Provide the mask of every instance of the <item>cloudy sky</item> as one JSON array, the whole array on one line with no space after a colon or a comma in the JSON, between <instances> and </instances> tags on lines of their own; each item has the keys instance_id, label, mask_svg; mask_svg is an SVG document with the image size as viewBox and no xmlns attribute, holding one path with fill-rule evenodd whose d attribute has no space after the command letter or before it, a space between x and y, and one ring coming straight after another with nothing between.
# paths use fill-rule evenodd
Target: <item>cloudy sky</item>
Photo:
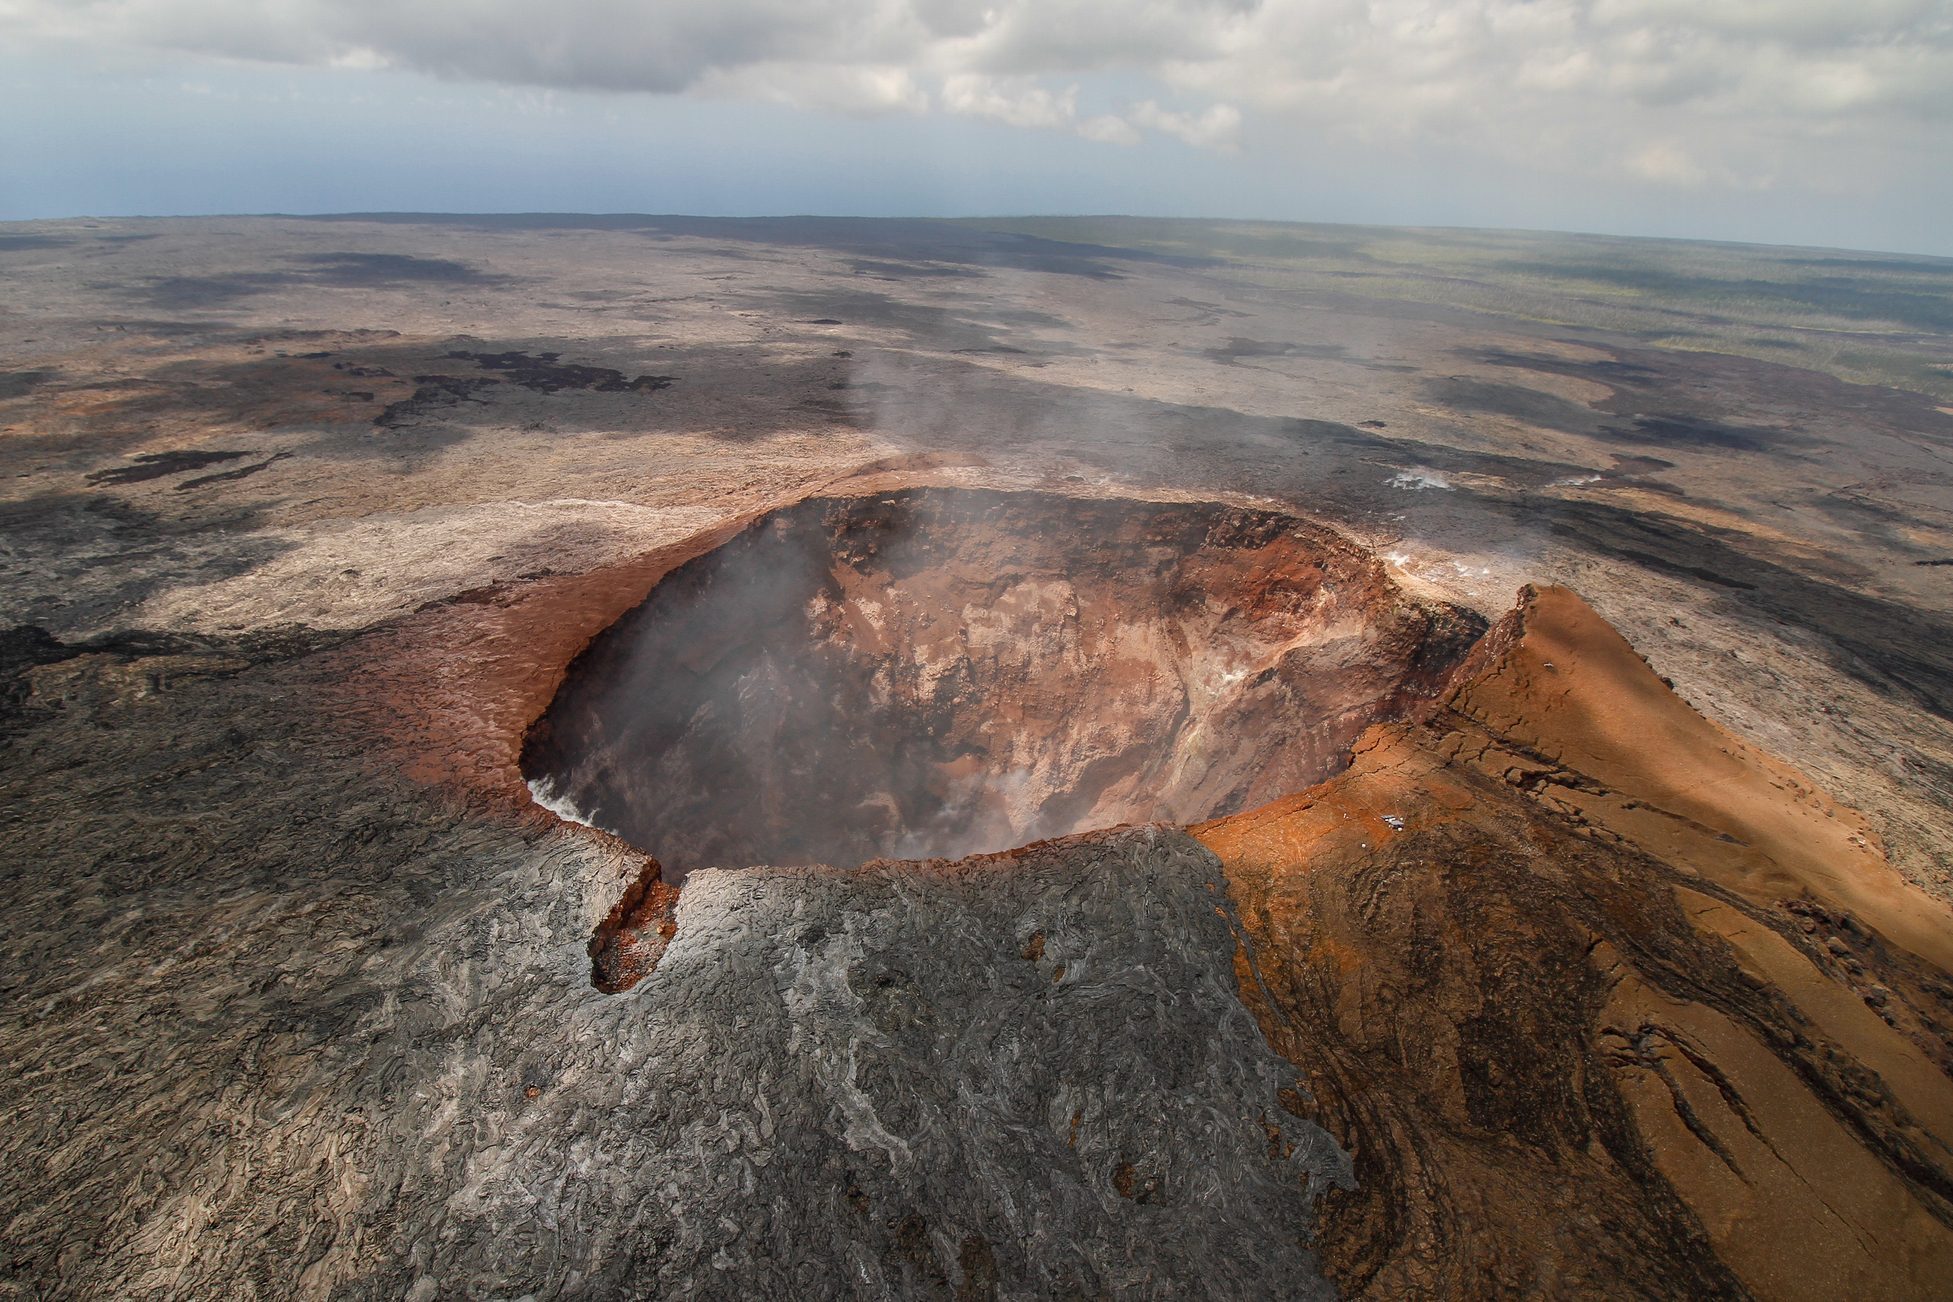
<instances>
[{"instance_id":1,"label":"cloudy sky","mask_svg":"<svg viewBox=\"0 0 1953 1302\"><path fill-rule=\"evenodd\" d=\"M1953 0L697 0L0 0L0 219L91 214L378 210L531 210L942 215L1105 212L1570 229L1953 253Z\"/></svg>"}]
</instances>

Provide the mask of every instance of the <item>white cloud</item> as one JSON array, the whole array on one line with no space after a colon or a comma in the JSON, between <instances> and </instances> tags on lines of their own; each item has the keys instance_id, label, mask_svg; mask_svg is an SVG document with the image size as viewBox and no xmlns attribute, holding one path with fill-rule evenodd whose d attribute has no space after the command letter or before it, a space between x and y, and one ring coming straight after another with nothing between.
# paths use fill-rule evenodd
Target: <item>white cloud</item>
<instances>
[{"instance_id":1,"label":"white cloud","mask_svg":"<svg viewBox=\"0 0 1953 1302\"><path fill-rule=\"evenodd\" d=\"M906 68L890 65L833 66L814 63L767 62L708 72L692 88L701 93L725 97L764 100L802 108L860 116L874 116L890 113L923 113L931 106L929 97Z\"/></svg>"},{"instance_id":2,"label":"white cloud","mask_svg":"<svg viewBox=\"0 0 1953 1302\"><path fill-rule=\"evenodd\" d=\"M1240 146L1246 125L1272 123L1256 140L1316 138L1400 151L1417 144L1570 176L1617 168L1659 185L1752 186L1771 169L1811 170L1823 150L1953 133L1953 16L1945 0L1252 0L572 0L545 7L517 0L0 0L0 40L54 39L292 64L411 70L449 78L556 89L738 95L851 114L944 112L1126 145L1150 131L1223 152Z\"/></svg>"},{"instance_id":3,"label":"white cloud","mask_svg":"<svg viewBox=\"0 0 1953 1302\"><path fill-rule=\"evenodd\" d=\"M1103 143L1128 146L1138 144L1142 136L1132 125L1117 115L1103 114L1081 121L1077 127L1078 134L1088 139Z\"/></svg>"},{"instance_id":4,"label":"white cloud","mask_svg":"<svg viewBox=\"0 0 1953 1302\"><path fill-rule=\"evenodd\" d=\"M1228 104L1214 104L1198 114L1165 110L1149 99L1133 106L1128 115L1133 124L1158 130L1194 146L1230 150L1237 148L1242 118L1239 111Z\"/></svg>"},{"instance_id":5,"label":"white cloud","mask_svg":"<svg viewBox=\"0 0 1953 1302\"><path fill-rule=\"evenodd\" d=\"M1079 92L1076 84L1054 91L1028 78L999 78L976 74L954 74L944 79L940 105L949 113L1001 122L1015 127L1070 131L1095 142L1125 146L1137 144L1142 137L1132 121L1111 112L1081 118L1077 104Z\"/></svg>"},{"instance_id":6,"label":"white cloud","mask_svg":"<svg viewBox=\"0 0 1953 1302\"><path fill-rule=\"evenodd\" d=\"M945 79L941 96L943 107L953 113L993 120L1020 127L1048 129L1071 126L1076 120L1077 89L1074 85L1056 93L1035 84L1020 81L1015 84L976 74L956 74Z\"/></svg>"},{"instance_id":7,"label":"white cloud","mask_svg":"<svg viewBox=\"0 0 1953 1302\"><path fill-rule=\"evenodd\" d=\"M1687 187L1698 185L1708 179L1705 169L1682 148L1671 142L1656 142L1648 145L1626 160L1629 170L1642 178L1659 184Z\"/></svg>"}]
</instances>

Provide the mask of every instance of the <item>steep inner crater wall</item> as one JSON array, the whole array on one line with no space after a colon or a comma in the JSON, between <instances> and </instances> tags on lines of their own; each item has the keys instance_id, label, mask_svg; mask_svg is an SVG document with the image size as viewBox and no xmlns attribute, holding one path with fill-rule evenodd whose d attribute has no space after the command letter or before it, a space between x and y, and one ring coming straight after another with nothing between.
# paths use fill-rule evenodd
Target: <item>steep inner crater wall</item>
<instances>
[{"instance_id":1,"label":"steep inner crater wall","mask_svg":"<svg viewBox=\"0 0 1953 1302\"><path fill-rule=\"evenodd\" d=\"M1343 766L1350 742L1372 721L1415 713L1483 630L1475 615L1407 598L1372 557L1335 535L1289 515L1217 505L1083 499L1029 492L922 489L802 502L757 521L727 543L673 572L581 656L525 746L524 771L542 798L651 851L674 880L699 867L962 856L1117 823L1214 818L1316 783Z\"/></svg>"}]
</instances>

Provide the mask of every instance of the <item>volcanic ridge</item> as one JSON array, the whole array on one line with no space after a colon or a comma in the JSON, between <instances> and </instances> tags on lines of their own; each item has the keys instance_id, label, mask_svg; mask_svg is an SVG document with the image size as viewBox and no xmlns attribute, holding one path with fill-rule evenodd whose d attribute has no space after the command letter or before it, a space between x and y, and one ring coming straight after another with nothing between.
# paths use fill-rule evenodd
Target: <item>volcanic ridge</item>
<instances>
[{"instance_id":1,"label":"volcanic ridge","mask_svg":"<svg viewBox=\"0 0 1953 1302\"><path fill-rule=\"evenodd\" d=\"M1809 1282L1891 1296L1953 1267L1953 1111L1943 1084L1953 1061L1953 917L1889 868L1865 822L1787 766L1724 734L1683 702L1571 591L1529 588L1500 624L1405 591L1376 558L1335 531L1289 514L1229 505L913 487L812 498L744 523L673 566L577 657L522 748L524 774L552 806L612 832L653 856L592 939L595 983L618 992L642 982L677 933L683 880L702 867L930 859L1008 873L1033 841L1084 844L1117 823L1185 824L1219 860L1239 915L1237 979L1266 1038L1302 1075L1282 1105L1353 1153L1356 1181L1325 1194L1317 1233L1328 1278L1352 1295L1460 1294L1561 1284L1800 1294ZM1542 1246L1528 1227L1545 1206L1575 1208L1589 1234ZM1784 1215L1804 1228L1790 1247L1775 1232Z\"/></svg>"}]
</instances>

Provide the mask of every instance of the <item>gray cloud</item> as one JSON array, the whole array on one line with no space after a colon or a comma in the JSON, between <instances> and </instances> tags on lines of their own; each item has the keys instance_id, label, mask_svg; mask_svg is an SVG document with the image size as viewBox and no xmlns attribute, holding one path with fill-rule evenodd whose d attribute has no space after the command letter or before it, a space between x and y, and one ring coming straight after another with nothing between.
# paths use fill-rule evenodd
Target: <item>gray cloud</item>
<instances>
[{"instance_id":1,"label":"gray cloud","mask_svg":"<svg viewBox=\"0 0 1953 1302\"><path fill-rule=\"evenodd\" d=\"M278 63L408 69L452 79L564 89L756 97L857 114L942 111L1128 145L1148 132L1223 151L1300 132L1375 147L1430 141L1573 172L1606 167L1664 186L1766 188L1855 141L1917 141L1953 121L1953 11L1944 0L1380 0L568 0L450 0L438 5L377 0L0 0L0 30L21 37L139 46Z\"/></svg>"}]
</instances>

